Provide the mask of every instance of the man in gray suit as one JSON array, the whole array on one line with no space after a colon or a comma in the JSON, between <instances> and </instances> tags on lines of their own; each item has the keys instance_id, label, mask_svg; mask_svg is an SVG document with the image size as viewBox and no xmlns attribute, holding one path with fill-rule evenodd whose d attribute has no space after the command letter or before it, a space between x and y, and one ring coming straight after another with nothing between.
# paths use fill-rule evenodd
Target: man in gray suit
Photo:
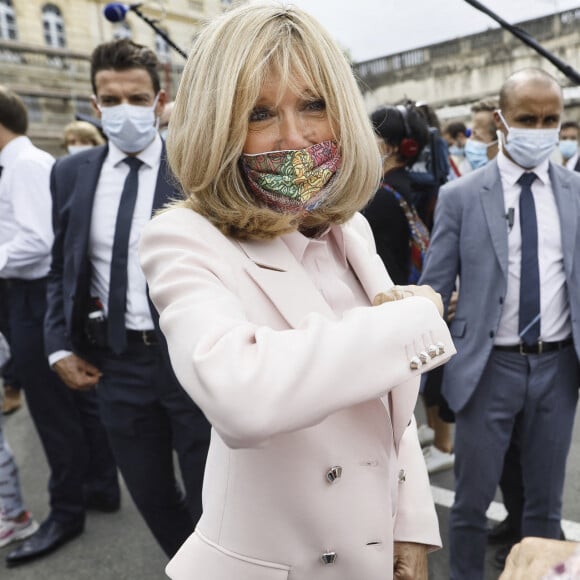
<instances>
[{"instance_id":1,"label":"man in gray suit","mask_svg":"<svg viewBox=\"0 0 580 580\"><path fill-rule=\"evenodd\" d=\"M580 175L550 163L548 157L556 146L563 105L561 89L554 78L540 69L527 69L511 75L501 88L499 108L494 114L501 150L497 158L478 170L445 186L440 192L432 237L421 282L433 286L447 303L459 275L459 297L451 331L458 353L445 367L442 390L456 416L455 467L456 495L450 518L450 579L482 580L486 539L486 511L494 496L512 435L519 440L525 497L521 526L523 536L559 537L565 465L571 439L579 382L578 349L580 342L580 253L574 250L579 243Z\"/></svg>"}]
</instances>

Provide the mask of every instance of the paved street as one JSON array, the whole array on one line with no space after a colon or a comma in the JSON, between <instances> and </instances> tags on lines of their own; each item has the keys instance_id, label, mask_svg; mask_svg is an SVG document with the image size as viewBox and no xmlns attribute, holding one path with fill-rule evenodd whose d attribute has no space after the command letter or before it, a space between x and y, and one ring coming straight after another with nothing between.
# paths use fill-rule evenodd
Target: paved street
<instances>
[{"instance_id":1,"label":"paved street","mask_svg":"<svg viewBox=\"0 0 580 580\"><path fill-rule=\"evenodd\" d=\"M0 579L5 580L159 580L165 577L163 572L165 557L151 537L124 489L122 510L116 514L89 513L85 534L48 557L15 569L5 569L2 561L11 547L0 549ZM40 444L25 408L5 419L5 432L17 458L27 506L40 521L47 515L46 465ZM564 503L564 528L568 537L580 541L580 456L580 418L577 414L577 419L573 445L569 461ZM451 470L432 476L443 539L445 544L450 504L452 500L453 478ZM430 580L444 580L448 579L447 552L445 548L430 556ZM486 580L496 580L500 573L492 565L493 551L488 549L488 562ZM502 506L494 504L492 511L495 517L501 518Z\"/></svg>"},{"instance_id":2,"label":"paved street","mask_svg":"<svg viewBox=\"0 0 580 580\"><path fill-rule=\"evenodd\" d=\"M159 580L166 577L163 571L166 561L164 554L153 539L134 506L125 488L123 488L122 509L116 514L89 513L83 535L46 558L15 568L5 569L4 557L13 547L8 546L0 550L0 580ZM4 418L5 434L15 454L19 469L27 509L31 510L38 521L43 520L48 513L47 466L39 441L26 409Z\"/></svg>"}]
</instances>

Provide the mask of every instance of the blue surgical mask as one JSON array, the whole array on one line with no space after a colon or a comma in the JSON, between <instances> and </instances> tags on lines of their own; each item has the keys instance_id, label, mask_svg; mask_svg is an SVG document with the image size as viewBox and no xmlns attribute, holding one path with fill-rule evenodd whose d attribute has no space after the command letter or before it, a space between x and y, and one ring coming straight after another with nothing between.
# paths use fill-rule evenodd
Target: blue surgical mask
<instances>
[{"instance_id":1,"label":"blue surgical mask","mask_svg":"<svg viewBox=\"0 0 580 580\"><path fill-rule=\"evenodd\" d=\"M145 149L153 140L157 133L155 110L158 98L158 94L152 106L148 107L126 104L122 104L110 107L99 107L103 131L109 139L113 143L122 151L126 153L136 153Z\"/></svg>"},{"instance_id":2,"label":"blue surgical mask","mask_svg":"<svg viewBox=\"0 0 580 580\"><path fill-rule=\"evenodd\" d=\"M67 150L69 154L73 154L88 150L93 148L93 146L91 145L67 145Z\"/></svg>"},{"instance_id":3,"label":"blue surgical mask","mask_svg":"<svg viewBox=\"0 0 580 580\"><path fill-rule=\"evenodd\" d=\"M578 142L575 140L568 139L566 140L559 140L559 150L564 160L571 159L578 151Z\"/></svg>"},{"instance_id":4,"label":"blue surgical mask","mask_svg":"<svg viewBox=\"0 0 580 580\"><path fill-rule=\"evenodd\" d=\"M501 112L498 109L498 114L505 127L508 131L507 138L502 137L502 145L509 154L513 161L525 169L531 169L536 167L548 158L558 143L560 128L542 129L512 128L508 126Z\"/></svg>"},{"instance_id":5,"label":"blue surgical mask","mask_svg":"<svg viewBox=\"0 0 580 580\"><path fill-rule=\"evenodd\" d=\"M480 141L476 141L471 138L467 140L465 147L465 156L472 168L473 169L477 169L487 164L489 160L488 157L488 148L496 143L496 141L487 144Z\"/></svg>"},{"instance_id":6,"label":"blue surgical mask","mask_svg":"<svg viewBox=\"0 0 580 580\"><path fill-rule=\"evenodd\" d=\"M453 145L449 147L449 154L456 157L463 157L465 156L465 152L464 147L460 147L456 145Z\"/></svg>"}]
</instances>

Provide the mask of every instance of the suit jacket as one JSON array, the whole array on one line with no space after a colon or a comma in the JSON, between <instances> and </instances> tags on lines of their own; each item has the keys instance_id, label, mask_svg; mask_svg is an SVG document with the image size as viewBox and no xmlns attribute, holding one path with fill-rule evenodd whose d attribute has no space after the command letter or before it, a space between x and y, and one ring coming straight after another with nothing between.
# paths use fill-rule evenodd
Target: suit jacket
<instances>
[{"instance_id":1,"label":"suit jacket","mask_svg":"<svg viewBox=\"0 0 580 580\"><path fill-rule=\"evenodd\" d=\"M91 266L88 256L89 235L94 198L103 163L109 151L106 145L57 160L51 173L51 191L53 199L53 223L55 239L52 251L52 262L48 282L48 309L45 321L45 347L47 354L62 350L86 352L88 346L84 334L84 328L89 306L91 275ZM153 211L160 208L176 195L170 171L166 161L164 147L154 195ZM152 309L153 321L157 324L158 314Z\"/></svg>"},{"instance_id":2,"label":"suit jacket","mask_svg":"<svg viewBox=\"0 0 580 580\"><path fill-rule=\"evenodd\" d=\"M392 569L392 538L438 546L440 541L426 470L411 417L417 396L420 370L410 370L409 358L437 341L443 343L446 353L426 362L425 371L447 360L454 351L446 326L430 301L416 297L374 308L355 308L339 321L283 240L237 242L222 235L208 220L187 208L165 211L146 226L141 239L141 260L168 344L173 367L182 385L204 412L213 427L204 481L203 514L196 530L167 567L172 579L253 580L285 579L318 580L323 574L322 553L334 552L338 555L331 576L336 580L385 580ZM348 260L370 299L393 284L375 250L369 226L359 214L343 228ZM342 467L342 475L331 481L326 474L332 466ZM389 473L389 460L398 452L399 470ZM399 491L396 506L391 505L391 486Z\"/></svg>"},{"instance_id":3,"label":"suit jacket","mask_svg":"<svg viewBox=\"0 0 580 580\"><path fill-rule=\"evenodd\" d=\"M447 305L458 274L460 278L459 299L455 316L450 328L458 353L444 368L442 391L453 411L458 412L466 405L477 386L490 355L502 313L508 278L508 234L502 185L496 159L482 168L446 185L441 189L437 206L435 223L421 281L439 291ZM550 164L549 174L560 218L565 272L571 311L572 330L577 355L580 347L580 254L576 249L580 242L578 219L580 212L580 176L558 165Z\"/></svg>"}]
</instances>

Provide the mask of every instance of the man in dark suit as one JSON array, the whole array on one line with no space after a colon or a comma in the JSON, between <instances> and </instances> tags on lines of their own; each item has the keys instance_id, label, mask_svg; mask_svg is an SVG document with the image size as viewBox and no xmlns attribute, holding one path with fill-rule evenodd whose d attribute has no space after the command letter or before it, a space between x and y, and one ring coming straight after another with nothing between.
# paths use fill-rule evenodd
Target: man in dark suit
<instances>
[{"instance_id":1,"label":"man in dark suit","mask_svg":"<svg viewBox=\"0 0 580 580\"><path fill-rule=\"evenodd\" d=\"M176 195L166 161L164 145L155 127L165 102L157 70L158 62L153 51L125 39L100 45L94 50L91 62L91 78L94 91L93 104L110 144L58 160L52 173L51 186L54 202L55 239L48 291L48 311L45 327L46 345L52 367L72 390L97 389L99 406L117 463L138 509L166 554L171 557L192 531L201 513L201 489L210 428L205 418L178 383L172 371L156 315L148 299L146 281L138 263L137 249L140 232L155 211ZM173 449L177 454L185 487L185 496L175 477Z\"/></svg>"},{"instance_id":2,"label":"man in dark suit","mask_svg":"<svg viewBox=\"0 0 580 580\"><path fill-rule=\"evenodd\" d=\"M440 192L433 233L421 282L433 286L447 303L459 275L459 295L455 316L450 328L459 354L445 366L442 392L456 416L455 463L456 495L450 518L450 577L454 580L482 580L486 537L486 510L494 496L511 439L517 438L525 495L521 524L522 535L559 538L564 477L578 395L580 338L580 254L576 249L579 240L580 176L548 161L558 142L558 130L563 108L562 91L554 78L540 69L527 69L511 75L502 86L495 122L500 134L500 154L482 168L444 187Z\"/></svg>"},{"instance_id":3,"label":"man in dark suit","mask_svg":"<svg viewBox=\"0 0 580 580\"><path fill-rule=\"evenodd\" d=\"M44 352L43 323L46 310L46 291L53 231L51 221L50 175L54 160L52 156L34 146L26 135L28 120L26 109L21 99L10 90L0 87L0 269L10 326L10 340L15 372L23 381L28 408L43 447L50 470L49 484L50 512L35 533L19 535L26 541L7 556L7 565L17 565L50 553L83 532L86 506L106 511L116 511L119 506L119 490L116 466L99 416L95 392L71 392L49 368Z\"/></svg>"}]
</instances>

